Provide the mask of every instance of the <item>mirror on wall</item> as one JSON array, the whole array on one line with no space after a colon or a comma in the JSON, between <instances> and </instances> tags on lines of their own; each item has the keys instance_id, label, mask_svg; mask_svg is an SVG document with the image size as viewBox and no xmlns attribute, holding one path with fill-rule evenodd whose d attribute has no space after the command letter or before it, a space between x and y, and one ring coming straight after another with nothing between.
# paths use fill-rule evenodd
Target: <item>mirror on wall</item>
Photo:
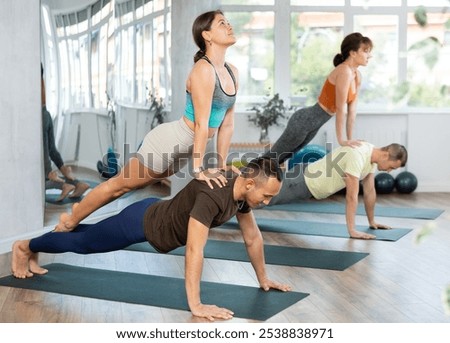
<instances>
[{"instance_id":1,"label":"mirror on wall","mask_svg":"<svg viewBox=\"0 0 450 343\"><path fill-rule=\"evenodd\" d=\"M46 183L46 225L54 223L62 212L70 210L71 205L87 195L92 188L116 174L128 156L136 151L148 131L165 120L167 116L167 104L170 99L170 0L63 0L41 0L41 60L43 68L43 104L51 121L55 147L64 163L62 168L57 167L62 163L56 159L51 162L52 176ZM99 209L100 214L118 210L131 198L146 196L134 193ZM167 185L159 184L148 188L146 192L152 192L160 196L168 195Z\"/></svg>"}]
</instances>

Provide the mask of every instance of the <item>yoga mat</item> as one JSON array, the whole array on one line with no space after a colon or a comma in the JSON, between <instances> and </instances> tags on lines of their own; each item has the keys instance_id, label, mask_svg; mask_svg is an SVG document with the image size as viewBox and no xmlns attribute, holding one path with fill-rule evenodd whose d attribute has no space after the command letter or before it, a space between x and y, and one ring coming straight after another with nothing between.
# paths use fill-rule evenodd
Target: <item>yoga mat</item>
<instances>
[{"instance_id":1,"label":"yoga mat","mask_svg":"<svg viewBox=\"0 0 450 343\"><path fill-rule=\"evenodd\" d=\"M106 270L80 267L61 264L50 264L45 267L50 271L45 275L36 275L31 278L23 279L17 279L12 276L0 278L0 285L10 287L27 289L115 301L183 310L188 310L184 279ZM201 298L203 303L216 305L228 308L234 312L236 317L245 318L263 321L303 299L310 294L297 292L283 292L272 290L267 292L255 287L216 283L202 281L201 286Z\"/></svg>"},{"instance_id":2,"label":"yoga mat","mask_svg":"<svg viewBox=\"0 0 450 343\"><path fill-rule=\"evenodd\" d=\"M47 191L45 195L45 201L52 204L57 205L65 205L75 203L81 201L88 192L95 187L101 183L99 182L87 180L79 180L87 183L92 187L86 191L81 197L77 197L71 198L68 196L64 199L61 201L56 201L59 197L61 192L60 190L56 190L56 192L49 192ZM123 199L131 195L134 191L130 191L121 196L120 199Z\"/></svg>"},{"instance_id":3,"label":"yoga mat","mask_svg":"<svg viewBox=\"0 0 450 343\"><path fill-rule=\"evenodd\" d=\"M265 261L268 264L334 270L342 271L369 255L368 253L315 249L269 245L264 245ZM237 261L250 262L244 243L213 240L208 240L204 250L204 257L209 258L230 260ZM129 246L124 250L139 251L154 253L158 253L149 243L145 242ZM185 256L185 247L179 247L168 254Z\"/></svg>"},{"instance_id":4,"label":"yoga mat","mask_svg":"<svg viewBox=\"0 0 450 343\"><path fill-rule=\"evenodd\" d=\"M261 231L284 233L321 236L335 237L350 238L348 233L346 224L316 222L312 222L296 220L274 219L260 218L259 217L255 219ZM402 228L398 228L387 230L373 230L366 226L356 226L356 230L375 235L377 240L392 241L396 241L411 231L413 229ZM232 229L239 229L239 226L235 217L221 226L221 228Z\"/></svg>"},{"instance_id":5,"label":"yoga mat","mask_svg":"<svg viewBox=\"0 0 450 343\"><path fill-rule=\"evenodd\" d=\"M324 213L345 214L345 205L341 203L322 202L314 202L292 203L267 206L261 209L268 210L275 210L286 211L301 212ZM415 208L399 207L375 206L375 215L379 216L388 217L423 219L435 219L441 215L445 210L440 209ZM357 209L357 215L366 215L364 207L361 203Z\"/></svg>"},{"instance_id":6,"label":"yoga mat","mask_svg":"<svg viewBox=\"0 0 450 343\"><path fill-rule=\"evenodd\" d=\"M77 202L79 202L82 198L83 200L84 195L77 197L69 198L70 194L65 198L61 201L56 200L59 198L61 192L60 190L56 190L56 192L50 192L46 191L45 197L45 201L52 204L59 205L64 205L71 204ZM91 189L99 185L99 182L88 180L78 180L84 182L90 185ZM89 189L84 193L85 195L89 190Z\"/></svg>"}]
</instances>

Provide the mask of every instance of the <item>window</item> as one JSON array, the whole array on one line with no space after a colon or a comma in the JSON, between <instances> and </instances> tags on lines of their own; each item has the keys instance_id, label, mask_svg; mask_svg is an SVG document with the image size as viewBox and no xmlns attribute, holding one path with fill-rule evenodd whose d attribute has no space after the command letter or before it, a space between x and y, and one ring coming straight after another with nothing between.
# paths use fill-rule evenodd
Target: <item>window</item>
<instances>
[{"instance_id":1,"label":"window","mask_svg":"<svg viewBox=\"0 0 450 343\"><path fill-rule=\"evenodd\" d=\"M391 108L398 105L396 96L398 88L392 85L399 85L399 53L398 49L399 43L399 21L398 16L384 15L356 15L354 18L354 31L362 33L371 39L374 45L372 52L372 56L367 66L359 68L362 75L362 82L359 97L359 109L381 110L385 110L388 103Z\"/></svg>"},{"instance_id":2,"label":"window","mask_svg":"<svg viewBox=\"0 0 450 343\"><path fill-rule=\"evenodd\" d=\"M336 0L332 2L328 0L291 0L291 5L296 6L331 6L329 5L338 6L342 6L345 4L345 0Z\"/></svg>"},{"instance_id":3,"label":"window","mask_svg":"<svg viewBox=\"0 0 450 343\"><path fill-rule=\"evenodd\" d=\"M365 8L376 7L396 6L400 6L401 4L401 0L351 0L351 5L354 6L361 6Z\"/></svg>"},{"instance_id":4,"label":"window","mask_svg":"<svg viewBox=\"0 0 450 343\"><path fill-rule=\"evenodd\" d=\"M293 12L291 16L291 42L290 49L291 85L290 83L291 104L296 106L313 105L316 101L324 81L324 75L326 75L333 69L333 58L340 50L340 44L343 34L344 17L342 13L322 12L315 12L297 13Z\"/></svg>"},{"instance_id":5,"label":"window","mask_svg":"<svg viewBox=\"0 0 450 343\"><path fill-rule=\"evenodd\" d=\"M398 94L398 101L401 101L412 107L450 107L450 66L448 62L450 59L450 13L447 12L443 13L427 13L427 26L421 27L414 18L414 13L409 13L408 18L407 47L407 59L408 63L407 74L407 79L402 85Z\"/></svg>"},{"instance_id":6,"label":"window","mask_svg":"<svg viewBox=\"0 0 450 343\"><path fill-rule=\"evenodd\" d=\"M237 43L227 51L227 60L239 69L240 87L237 102L238 109L247 109L267 96L277 93L290 105L301 106L314 104L326 77L333 67L332 61L335 54L339 52L342 39L351 32L358 31L371 38L374 44L372 58L367 67L361 67L362 83L358 109L363 110L392 111L413 108L449 108L450 70L446 61L450 60L450 14L448 0L430 0L426 2L415 0L222 0L218 4L233 27L237 37ZM150 94L163 98L167 104L171 96L170 69L170 0L98 0L86 7L67 13L47 14L43 13L43 27L53 27L54 35L47 34L46 49L58 54L60 66L53 90L59 93L63 109L71 107L83 107L106 108L106 92L116 100L132 105L147 106ZM421 25L414 16L416 9L423 9L421 20L427 21ZM56 75L56 66L51 72Z\"/></svg>"},{"instance_id":7,"label":"window","mask_svg":"<svg viewBox=\"0 0 450 343\"><path fill-rule=\"evenodd\" d=\"M63 14L56 14L54 18L56 29L56 38L60 65L59 86L61 109L62 111L69 108L106 108L106 95L108 66L107 62L109 33L111 25L112 9L111 0L99 0L93 4L75 12Z\"/></svg>"},{"instance_id":8,"label":"window","mask_svg":"<svg viewBox=\"0 0 450 343\"><path fill-rule=\"evenodd\" d=\"M222 0L222 5L273 5L275 0Z\"/></svg>"},{"instance_id":9,"label":"window","mask_svg":"<svg viewBox=\"0 0 450 343\"><path fill-rule=\"evenodd\" d=\"M274 45L274 12L231 12L225 14L227 19L231 24L235 33L238 38L236 43L228 52L227 59L239 69L240 84L239 97L244 102L252 102L252 96L270 93L274 90L274 60L275 56Z\"/></svg>"},{"instance_id":10,"label":"window","mask_svg":"<svg viewBox=\"0 0 450 343\"><path fill-rule=\"evenodd\" d=\"M116 99L125 103L146 106L150 96L162 97L165 101L170 94L170 73L169 64L170 34L168 16L168 10L164 8L165 1L131 0L117 6L118 25L116 39L117 68L116 73L117 82Z\"/></svg>"},{"instance_id":11,"label":"window","mask_svg":"<svg viewBox=\"0 0 450 343\"><path fill-rule=\"evenodd\" d=\"M374 110L387 112L395 110L402 111L412 108L450 108L450 67L444 62L450 60L450 14L448 0L431 0L427 2L415 0L337 0L332 2L323 0L277 0L260 2L253 1L224 0L221 7L235 30L238 41L226 57L240 69L240 91L237 99L239 108L249 108L250 104L261 100L269 93L277 93L290 104L297 106L309 105L315 102L326 77L333 67L332 62L334 55L340 51L340 43L347 34L358 31L372 39L374 46L369 64L359 69L362 75L362 86L358 106L359 110ZM419 25L413 14L419 9L425 13L426 25Z\"/></svg>"},{"instance_id":12,"label":"window","mask_svg":"<svg viewBox=\"0 0 450 343\"><path fill-rule=\"evenodd\" d=\"M90 108L105 109L107 105L107 96L124 103L146 105L150 93L160 97L170 96L170 52L169 8L170 0L131 0L125 1L99 0L88 6L70 13L58 13L53 16L56 28L56 41L60 64L59 90L62 110L69 108ZM51 46L50 42L44 49L50 50Z\"/></svg>"}]
</instances>

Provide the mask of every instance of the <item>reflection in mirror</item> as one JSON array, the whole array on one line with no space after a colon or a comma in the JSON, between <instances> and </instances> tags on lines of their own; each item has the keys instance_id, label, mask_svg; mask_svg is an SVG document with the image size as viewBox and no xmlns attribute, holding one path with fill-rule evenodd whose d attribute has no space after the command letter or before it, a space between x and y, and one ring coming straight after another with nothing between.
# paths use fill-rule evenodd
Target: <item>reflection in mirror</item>
<instances>
[{"instance_id":1,"label":"reflection in mirror","mask_svg":"<svg viewBox=\"0 0 450 343\"><path fill-rule=\"evenodd\" d=\"M170 99L170 0L67 0L63 1L41 0L42 36L41 59L44 69L45 104L52 121L56 148L74 177L90 187L94 187L115 175L130 155L136 152L146 133L154 126L163 122L166 116L166 105ZM50 183L45 195L46 203L45 225L51 225L57 222L60 213L68 211L73 203L78 201L89 192L91 188L80 194L72 190L64 195L60 187L55 188ZM170 188L163 182L134 192L105 206L97 211L99 215L119 210L128 203L149 195L167 196ZM54 174L64 181L68 181L58 164L53 161L51 165Z\"/></svg>"}]
</instances>

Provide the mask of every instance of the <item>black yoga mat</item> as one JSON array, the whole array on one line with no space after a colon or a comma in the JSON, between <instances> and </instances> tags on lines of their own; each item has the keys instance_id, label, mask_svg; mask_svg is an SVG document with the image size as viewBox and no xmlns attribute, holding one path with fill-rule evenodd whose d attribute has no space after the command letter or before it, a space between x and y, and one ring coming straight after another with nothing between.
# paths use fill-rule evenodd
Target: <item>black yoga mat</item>
<instances>
[{"instance_id":1,"label":"black yoga mat","mask_svg":"<svg viewBox=\"0 0 450 343\"><path fill-rule=\"evenodd\" d=\"M369 255L368 253L314 249L268 245L264 245L265 261L267 264L291 266L321 269L337 270L342 271ZM204 257L209 258L248 262L250 261L243 243L214 240L208 240L204 250ZM124 250L140 251L152 253L158 252L149 244L145 242L129 246ZM186 248L182 247L172 251L169 254L184 256Z\"/></svg>"},{"instance_id":2,"label":"black yoga mat","mask_svg":"<svg viewBox=\"0 0 450 343\"><path fill-rule=\"evenodd\" d=\"M49 270L47 275L37 275L27 279L17 279L12 276L0 278L0 285L4 286L42 291L107 300L182 310L188 310L184 279L89 268L59 264L43 266ZM201 298L203 303L216 305L228 308L233 311L236 317L245 318L263 321L301 300L310 294L297 292L284 292L272 290L267 292L255 287L207 282L201 282Z\"/></svg>"},{"instance_id":3,"label":"black yoga mat","mask_svg":"<svg viewBox=\"0 0 450 343\"><path fill-rule=\"evenodd\" d=\"M335 203L324 201L310 201L312 202L289 203L263 207L264 210L278 210L283 211L304 212L320 213L341 214L345 214L345 204L339 203ZM375 215L385 217L411 218L416 219L435 219L441 215L445 210L440 209L417 208L403 207L395 207L375 206ZM366 215L364 205L360 204L357 209L357 215Z\"/></svg>"},{"instance_id":4,"label":"black yoga mat","mask_svg":"<svg viewBox=\"0 0 450 343\"><path fill-rule=\"evenodd\" d=\"M314 222L294 220L260 218L259 217L255 219L261 231L284 233L321 236L336 237L349 238L349 236L346 225L337 223ZM398 228L387 230L373 230L366 226L356 226L356 230L375 235L377 240L396 241L411 231L413 229L402 228ZM239 226L235 217L221 226L221 228L234 229L239 229Z\"/></svg>"}]
</instances>

